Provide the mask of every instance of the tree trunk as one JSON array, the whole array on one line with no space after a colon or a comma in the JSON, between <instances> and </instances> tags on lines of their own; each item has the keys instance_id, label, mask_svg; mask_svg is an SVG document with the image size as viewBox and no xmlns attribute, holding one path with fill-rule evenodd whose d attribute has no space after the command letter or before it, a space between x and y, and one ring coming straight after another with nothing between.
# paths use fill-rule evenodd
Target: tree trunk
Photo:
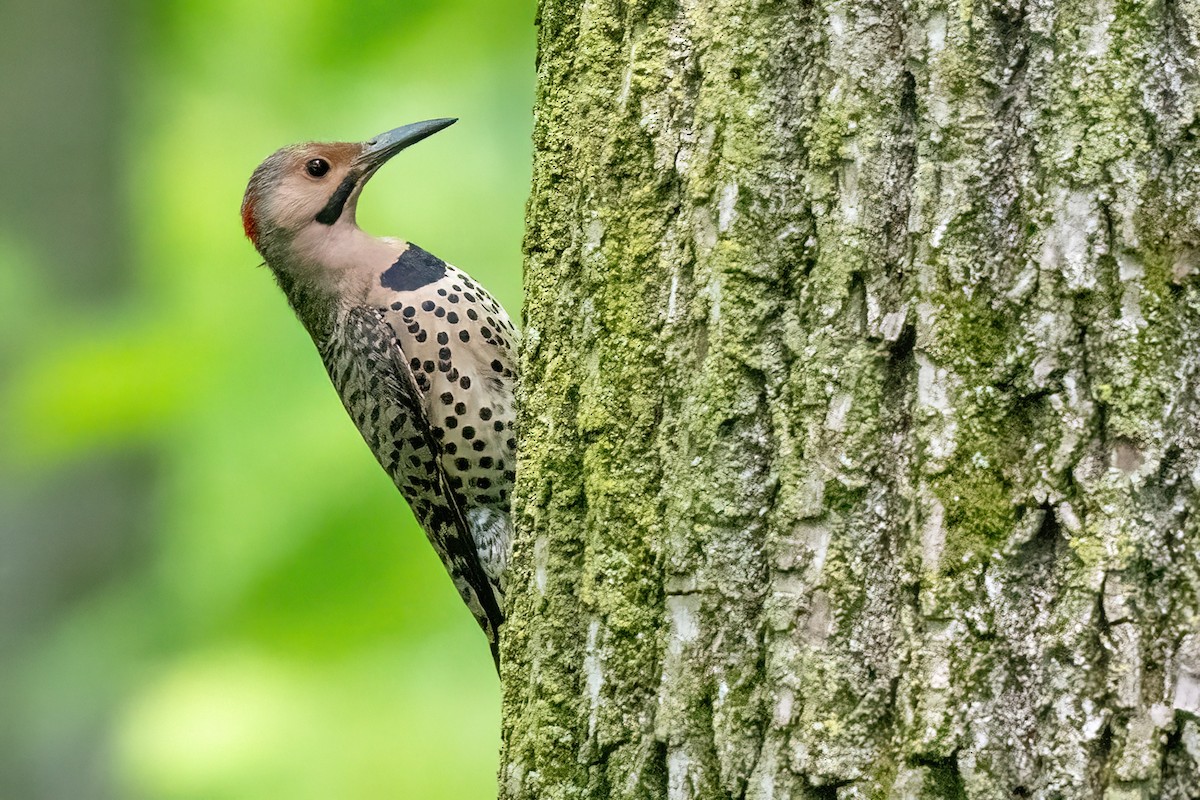
<instances>
[{"instance_id":1,"label":"tree trunk","mask_svg":"<svg viewBox=\"0 0 1200 800\"><path fill-rule=\"evenodd\" d=\"M1197 0L755 1L541 0L535 174L529 209L517 545L504 634L503 798L1131 798L1200 796L1200 535L1196 512L1200 464L1200 145Z\"/></svg>"}]
</instances>

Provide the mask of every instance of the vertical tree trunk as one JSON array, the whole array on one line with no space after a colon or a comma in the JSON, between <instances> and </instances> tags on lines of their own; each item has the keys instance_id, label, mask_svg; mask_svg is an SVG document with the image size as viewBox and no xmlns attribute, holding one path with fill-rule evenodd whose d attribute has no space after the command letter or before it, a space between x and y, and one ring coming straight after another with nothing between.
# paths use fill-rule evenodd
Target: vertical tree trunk
<instances>
[{"instance_id":1,"label":"vertical tree trunk","mask_svg":"<svg viewBox=\"0 0 1200 800\"><path fill-rule=\"evenodd\" d=\"M535 176L529 211L519 532L505 629L503 798L1131 798L1200 796L1200 530L1195 513L1200 472L1200 151L1197 0L799 0L541 1Z\"/></svg>"}]
</instances>

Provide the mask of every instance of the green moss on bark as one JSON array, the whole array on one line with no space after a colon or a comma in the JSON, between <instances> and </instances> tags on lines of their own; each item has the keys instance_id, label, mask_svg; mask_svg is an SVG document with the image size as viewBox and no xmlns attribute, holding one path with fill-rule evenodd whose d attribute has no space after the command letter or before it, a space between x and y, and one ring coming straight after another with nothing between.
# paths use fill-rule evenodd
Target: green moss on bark
<instances>
[{"instance_id":1,"label":"green moss on bark","mask_svg":"<svg viewBox=\"0 0 1200 800\"><path fill-rule=\"evenodd\" d=\"M1194 499L1200 473L1200 411L1195 390L1200 333L1196 107L1200 86L1193 67L1200 10L1191 4L858 2L572 3L542 3L534 179L529 208L516 554L504 648L505 719L501 793L504 798L949 797L1098 796L1108 789L1179 797L1198 770L1177 731L1192 705L1180 643L1197 625Z\"/></svg>"}]
</instances>

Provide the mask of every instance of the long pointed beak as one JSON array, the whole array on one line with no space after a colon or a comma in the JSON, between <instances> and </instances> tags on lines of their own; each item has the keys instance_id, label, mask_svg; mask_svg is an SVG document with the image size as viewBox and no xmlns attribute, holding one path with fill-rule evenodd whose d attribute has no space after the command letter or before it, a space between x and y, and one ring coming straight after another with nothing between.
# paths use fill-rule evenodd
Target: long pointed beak
<instances>
[{"instance_id":1,"label":"long pointed beak","mask_svg":"<svg viewBox=\"0 0 1200 800\"><path fill-rule=\"evenodd\" d=\"M381 134L366 142L365 149L357 160L359 166L367 173L371 173L392 157L404 149L448 127L456 122L457 118L443 118L419 122L399 127Z\"/></svg>"}]
</instances>

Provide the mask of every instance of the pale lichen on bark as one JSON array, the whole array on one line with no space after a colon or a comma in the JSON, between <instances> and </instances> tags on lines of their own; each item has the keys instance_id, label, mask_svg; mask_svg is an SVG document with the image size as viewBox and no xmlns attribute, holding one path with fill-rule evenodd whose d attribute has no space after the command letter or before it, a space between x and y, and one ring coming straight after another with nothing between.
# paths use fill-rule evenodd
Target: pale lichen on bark
<instances>
[{"instance_id":1,"label":"pale lichen on bark","mask_svg":"<svg viewBox=\"0 0 1200 800\"><path fill-rule=\"evenodd\" d=\"M508 798L1192 797L1200 783L1200 535L1194 513L1200 480L1200 275L1198 2L853 0L621 2L541 2L534 183L528 211L526 315L516 547L505 648L501 796Z\"/></svg>"}]
</instances>

